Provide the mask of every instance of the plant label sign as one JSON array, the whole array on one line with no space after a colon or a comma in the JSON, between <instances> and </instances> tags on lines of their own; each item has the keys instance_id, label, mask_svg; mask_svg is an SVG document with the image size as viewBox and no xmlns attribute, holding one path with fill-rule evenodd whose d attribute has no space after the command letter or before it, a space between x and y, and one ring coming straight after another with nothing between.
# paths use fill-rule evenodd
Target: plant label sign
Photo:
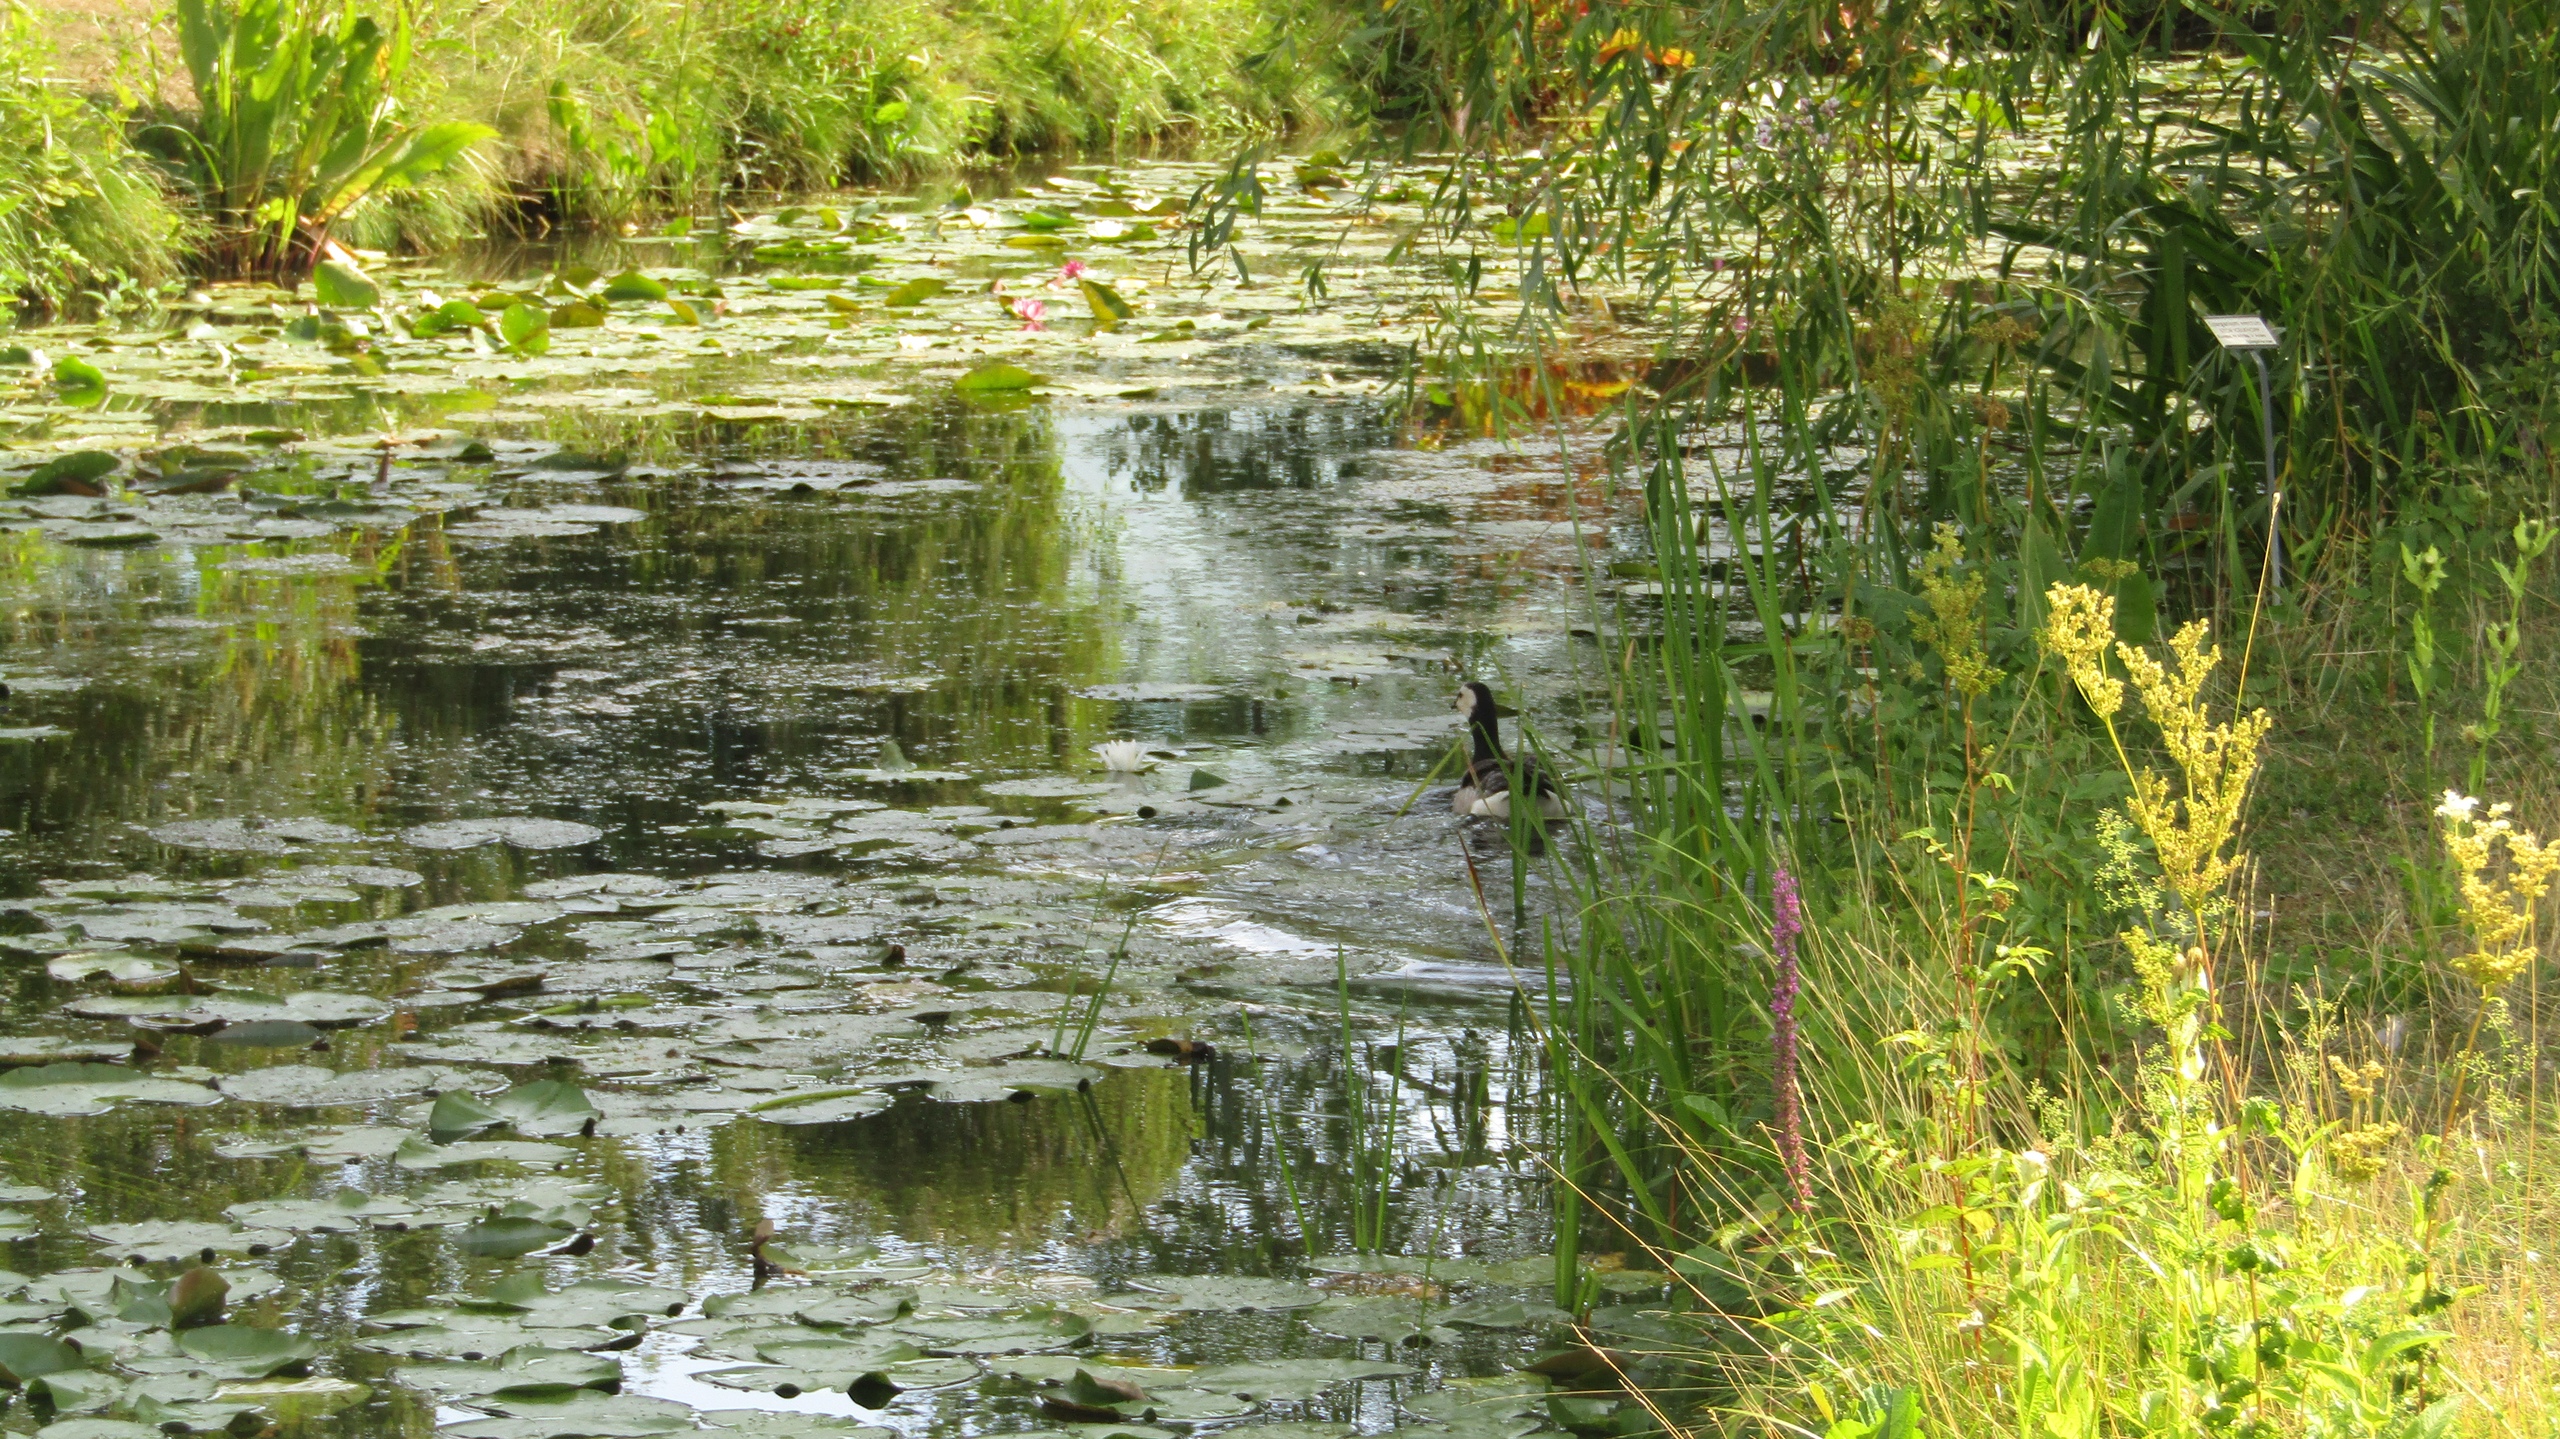
<instances>
[{"instance_id":1,"label":"plant label sign","mask_svg":"<svg viewBox=\"0 0 2560 1439\"><path fill-rule=\"evenodd\" d=\"M2273 329L2260 315L2207 315L2204 322L2217 341L2225 348L2237 350L2278 348L2279 340Z\"/></svg>"}]
</instances>

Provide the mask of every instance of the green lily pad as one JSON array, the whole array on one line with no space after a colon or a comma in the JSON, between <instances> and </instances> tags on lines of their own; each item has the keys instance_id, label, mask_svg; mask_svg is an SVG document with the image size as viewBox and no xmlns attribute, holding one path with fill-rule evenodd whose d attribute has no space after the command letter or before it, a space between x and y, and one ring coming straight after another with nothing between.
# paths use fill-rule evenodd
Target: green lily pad
<instances>
[{"instance_id":1,"label":"green lily pad","mask_svg":"<svg viewBox=\"0 0 2560 1439\"><path fill-rule=\"evenodd\" d=\"M98 482L121 466L122 462L117 455L101 450L82 450L55 457L39 466L13 488L13 493L32 497L67 493L97 493ZM97 382L102 388L104 381L101 375Z\"/></svg>"},{"instance_id":2,"label":"green lily pad","mask_svg":"<svg viewBox=\"0 0 2560 1439\"><path fill-rule=\"evenodd\" d=\"M664 283L636 271L626 271L605 282L601 297L610 302L664 302L670 293Z\"/></svg>"},{"instance_id":3,"label":"green lily pad","mask_svg":"<svg viewBox=\"0 0 2560 1439\"><path fill-rule=\"evenodd\" d=\"M501 1216L482 1220L459 1231L454 1238L457 1245L468 1253L513 1258L557 1244L575 1232L572 1227L525 1216Z\"/></svg>"},{"instance_id":4,"label":"green lily pad","mask_svg":"<svg viewBox=\"0 0 2560 1439\"><path fill-rule=\"evenodd\" d=\"M1030 390L1043 382L1039 377L1026 370L1006 362L994 362L974 368L954 381L955 387L964 392L989 392Z\"/></svg>"},{"instance_id":5,"label":"green lily pad","mask_svg":"<svg viewBox=\"0 0 2560 1439\"><path fill-rule=\"evenodd\" d=\"M315 298L323 307L349 309L369 309L381 303L380 287L368 276L351 264L333 260L325 260L315 266L312 276Z\"/></svg>"},{"instance_id":6,"label":"green lily pad","mask_svg":"<svg viewBox=\"0 0 2560 1439\"><path fill-rule=\"evenodd\" d=\"M41 1335L21 1333L0 1333L0 1378L18 1384L51 1373L84 1369L88 1366L82 1353L60 1340Z\"/></svg>"},{"instance_id":7,"label":"green lily pad","mask_svg":"<svg viewBox=\"0 0 2560 1439\"><path fill-rule=\"evenodd\" d=\"M200 1105L219 1102L219 1092L203 1086L139 1073L118 1066L94 1063L60 1063L13 1069L0 1074L0 1108L64 1117L105 1113L124 1102Z\"/></svg>"},{"instance_id":8,"label":"green lily pad","mask_svg":"<svg viewBox=\"0 0 2560 1439\"><path fill-rule=\"evenodd\" d=\"M1326 1300L1326 1294L1299 1280L1229 1276L1144 1276L1132 1282L1166 1307L1187 1312L1226 1312L1283 1311L1313 1308Z\"/></svg>"},{"instance_id":9,"label":"green lily pad","mask_svg":"<svg viewBox=\"0 0 2560 1439\"><path fill-rule=\"evenodd\" d=\"M1093 1327L1084 1317L1063 1309L1036 1309L997 1317L910 1320L897 1325L894 1332L912 1341L928 1355L946 1356L1020 1354L1058 1351L1084 1343Z\"/></svg>"},{"instance_id":10,"label":"green lily pad","mask_svg":"<svg viewBox=\"0 0 2560 1439\"><path fill-rule=\"evenodd\" d=\"M564 1394L575 1389L615 1390L623 1383L623 1369L619 1359L595 1353L527 1345L508 1350L493 1361L401 1366L392 1373L395 1381L452 1400L494 1395Z\"/></svg>"},{"instance_id":11,"label":"green lily pad","mask_svg":"<svg viewBox=\"0 0 2560 1439\"><path fill-rule=\"evenodd\" d=\"M498 326L499 334L511 350L522 355L542 355L550 350L552 317L548 312L534 306L520 303L508 306L502 314Z\"/></svg>"},{"instance_id":12,"label":"green lily pad","mask_svg":"<svg viewBox=\"0 0 2560 1439\"><path fill-rule=\"evenodd\" d=\"M224 1324L181 1330L174 1337L179 1348L221 1378L260 1379L307 1362L319 1354L319 1344L310 1338L285 1331L234 1324Z\"/></svg>"},{"instance_id":13,"label":"green lily pad","mask_svg":"<svg viewBox=\"0 0 2560 1439\"><path fill-rule=\"evenodd\" d=\"M949 281L938 277L917 277L895 286L883 299L883 304L896 307L912 307L941 294L949 288Z\"/></svg>"}]
</instances>

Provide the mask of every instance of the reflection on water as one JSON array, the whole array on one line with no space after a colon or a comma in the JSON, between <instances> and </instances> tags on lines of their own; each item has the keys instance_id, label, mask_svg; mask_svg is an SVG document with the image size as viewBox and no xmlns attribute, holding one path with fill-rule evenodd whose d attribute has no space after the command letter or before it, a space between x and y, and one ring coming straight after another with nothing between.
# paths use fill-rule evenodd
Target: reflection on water
<instances>
[{"instance_id":1,"label":"reflection on water","mask_svg":"<svg viewBox=\"0 0 2560 1439\"><path fill-rule=\"evenodd\" d=\"M910 1091L870 1118L798 1128L733 1117L604 1127L557 1174L599 1187L589 1252L523 1260L465 1255L438 1228L306 1235L256 1260L287 1285L241 1314L347 1340L370 1315L478 1292L531 1265L558 1283L610 1272L696 1294L743 1289L759 1220L802 1244L1057 1283L1076 1294L1146 1274L1277 1274L1353 1240L1351 1087L1394 1097L1389 1251L1493 1259L1540 1253L1546 1201L1523 1151L1535 1106L1453 817L1423 786L1455 734L1447 699L1460 673L1489 675L1547 721L1569 713L1600 663L1572 576L1610 539L1608 496L1490 443L1402 449L1396 419L1368 402L1197 396L987 410L954 401L798 423L578 416L485 434L542 441L481 464L416 451L397 464L481 485L474 505L400 529L123 553L6 538L8 727L33 736L0 744L0 889L26 900L110 876L237 883L233 909L292 932L430 912L466 926L535 889L544 912L495 916L506 962L584 964L633 996L630 1052L662 1032L697 1089L766 1073L697 1047L710 1026L837 1005L940 1029L931 1006L1014 1003L1011 1034L1070 1036L1084 1008L1217 1037L1206 1063L1105 1069L1088 1089L961 1104ZM417 1113L393 1101L369 1109L129 1108L77 1119L0 1114L8 1180L51 1189L11 1264L33 1274L92 1263L97 1225L218 1216L232 1203L426 1184L391 1158L221 1158L215 1146ZM306 985L385 997L394 1020L331 1032L316 1056L166 1036L163 1064L212 1079L282 1062L361 1070L424 1040L467 1041L515 1081L555 1074L609 1089L611 1073L523 1061L495 1044L587 1020L439 992L447 968L498 959L397 935L297 972L232 968L203 976L281 996ZM781 920L693 927L671 955L642 951L556 880L609 870L643 876L788 873L863 881L870 910L768 904L750 914L846 916L838 934L786 940ZM1036 1404L918 1389L877 1413L834 1394L787 1401L704 1384L686 1337L663 1333L635 1352L634 1393L884 1420L921 1433L1038 1426ZM1162 1363L1369 1351L1278 1314L1198 1314L1105 1347ZM603 832L582 847L437 850L402 841L404 827L477 815L575 819ZM172 847L149 830L223 818L329 821L358 835L254 850ZM13 968L12 1033L97 1039L127 1029L55 1013L82 989L47 979L32 948ZM406 868L419 883L280 900L237 895L317 864ZM1532 1341L1492 1329L1432 1350L1419 1377L1496 1372ZM393 1386L332 1432L424 1433L435 1407ZM620 506L639 518L493 535L476 513ZM1104 996L1117 948L1155 963L1185 1009ZM1091 747L1125 735L1154 750L1153 774L1106 782ZM1364 1388L1291 1413L1381 1426L1394 1412ZM823 826L886 804L918 827L847 844ZM897 939L915 959L835 989L854 949ZM751 809L796 799L839 803L814 823ZM379 1380L392 1361L348 1349L334 1371ZM1335 1004L1368 1035L1346 1070ZM1365 1047L1393 1026L1410 1033L1390 1060ZM610 460L542 464L554 444Z\"/></svg>"}]
</instances>

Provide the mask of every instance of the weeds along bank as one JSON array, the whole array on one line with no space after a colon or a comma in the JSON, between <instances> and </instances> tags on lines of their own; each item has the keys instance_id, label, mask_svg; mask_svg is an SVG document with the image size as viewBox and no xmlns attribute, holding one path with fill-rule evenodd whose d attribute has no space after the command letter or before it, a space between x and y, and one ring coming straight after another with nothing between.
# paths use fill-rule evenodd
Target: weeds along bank
<instances>
[{"instance_id":1,"label":"weeds along bank","mask_svg":"<svg viewBox=\"0 0 2560 1439\"><path fill-rule=\"evenodd\" d=\"M1493 225L1484 272L1525 297L1513 335L1447 330L1434 392L1515 424L1563 406L1482 381L1466 355L1559 350L1636 312L1677 335L1623 412L1610 460L1648 518L1644 556L1593 569L1595 628L1624 635L1611 676L1617 741L1594 773L1638 823L1550 853L1585 922L1517 957L1571 978L1548 1010L1560 1250L1617 1249L1688 1277L1697 1306L1676 1344L1702 1375L1626 1396L1622 1426L1833 1435L2547 1434L2557 1378L2547 1343L2549 1068L2540 1015L2559 777L2550 759L2553 284L2554 6L2494 0L2472 5L2077 6L1437 7L1428 43L1485 53L1413 103L1470 152L1440 196L1447 225ZM2207 315L2262 314L2280 339L2264 360L2220 346Z\"/></svg>"},{"instance_id":2,"label":"weeds along bank","mask_svg":"<svg viewBox=\"0 0 2560 1439\"><path fill-rule=\"evenodd\" d=\"M799 190L939 169L976 157L1275 131L1319 118L1327 75L1283 44L1286 14L1263 0L984 0L974 3L677 4L576 0L503 0L437 17L420 11L418 80L409 102L419 114L479 121L496 132L455 175L364 219L365 240L436 245L498 210L528 210L547 220L611 224L709 200L725 189Z\"/></svg>"},{"instance_id":3,"label":"weeds along bank","mask_svg":"<svg viewBox=\"0 0 2560 1439\"><path fill-rule=\"evenodd\" d=\"M1329 116L1345 73L1315 44L1333 23L1313 0L1009 0L771 5L508 0L455 8L308 0L185 0L116 17L13 9L0 51L10 81L0 133L0 282L47 306L129 282L148 289L191 264L218 272L305 267L317 242L433 249L494 228L608 227L704 207L735 191L797 190L946 169L989 156L1274 132ZM51 37L77 20L85 31L68 76Z\"/></svg>"}]
</instances>

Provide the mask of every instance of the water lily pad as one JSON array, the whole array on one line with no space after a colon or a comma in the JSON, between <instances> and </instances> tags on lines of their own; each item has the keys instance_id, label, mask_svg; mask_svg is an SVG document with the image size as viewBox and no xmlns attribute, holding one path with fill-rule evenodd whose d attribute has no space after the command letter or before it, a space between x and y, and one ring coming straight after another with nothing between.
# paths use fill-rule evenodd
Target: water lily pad
<instances>
[{"instance_id":1,"label":"water lily pad","mask_svg":"<svg viewBox=\"0 0 2560 1439\"><path fill-rule=\"evenodd\" d=\"M0 1377L18 1384L50 1373L87 1369L86 1360L80 1351L61 1341L43 1335L20 1333L0 1333Z\"/></svg>"},{"instance_id":2,"label":"water lily pad","mask_svg":"<svg viewBox=\"0 0 2560 1439\"><path fill-rule=\"evenodd\" d=\"M1286 1359L1210 1366L1195 1372L1191 1381L1195 1388L1265 1401L1284 1402L1308 1402L1327 1389L1348 1382L1412 1376L1417 1370L1389 1363L1352 1359Z\"/></svg>"},{"instance_id":3,"label":"water lily pad","mask_svg":"<svg viewBox=\"0 0 2560 1439\"><path fill-rule=\"evenodd\" d=\"M166 960L152 957L112 952L76 952L55 957L47 962L47 973L56 980L74 983L94 979L122 986L137 986L154 984L177 977L182 971L178 965Z\"/></svg>"},{"instance_id":4,"label":"water lily pad","mask_svg":"<svg viewBox=\"0 0 2560 1439\"><path fill-rule=\"evenodd\" d=\"M219 1102L220 1093L204 1086L142 1074L113 1065L75 1062L16 1068L0 1074L0 1107L62 1117L103 1114L123 1102L199 1105Z\"/></svg>"},{"instance_id":5,"label":"water lily pad","mask_svg":"<svg viewBox=\"0 0 2560 1439\"><path fill-rule=\"evenodd\" d=\"M285 1331L234 1324L226 1324L179 1330L174 1337L180 1349L220 1378L260 1379L308 1362L319 1354L319 1345L312 1339Z\"/></svg>"},{"instance_id":6,"label":"water lily pad","mask_svg":"<svg viewBox=\"0 0 2560 1439\"><path fill-rule=\"evenodd\" d=\"M101 1252L113 1258L164 1261L197 1256L208 1250L221 1254L259 1254L291 1242L292 1235L284 1231L205 1222L168 1220L93 1225L88 1234L101 1244Z\"/></svg>"},{"instance_id":7,"label":"water lily pad","mask_svg":"<svg viewBox=\"0 0 2560 1439\"><path fill-rule=\"evenodd\" d=\"M570 848L592 843L603 837L601 829L570 821L521 817L449 821L418 826L402 832L401 839L415 847L438 850L461 850L501 842L517 848L539 850Z\"/></svg>"},{"instance_id":8,"label":"water lily pad","mask_svg":"<svg viewBox=\"0 0 2560 1439\"><path fill-rule=\"evenodd\" d=\"M373 1196L360 1189L343 1186L327 1199L286 1199L238 1202L226 1208L226 1215L243 1224L316 1233L359 1232L381 1223L409 1220L421 1212L412 1201L394 1196Z\"/></svg>"},{"instance_id":9,"label":"water lily pad","mask_svg":"<svg viewBox=\"0 0 2560 1439\"><path fill-rule=\"evenodd\" d=\"M622 1384L623 1370L619 1359L593 1353L528 1345L510 1349L491 1362L401 1366L392 1373L396 1381L448 1399L496 1395L560 1394L577 1389L615 1390Z\"/></svg>"},{"instance_id":10,"label":"water lily pad","mask_svg":"<svg viewBox=\"0 0 2560 1439\"><path fill-rule=\"evenodd\" d=\"M312 1065L281 1065L224 1076L217 1082L223 1093L239 1101L300 1107L357 1106L416 1095L435 1085L439 1076L433 1070L397 1068L338 1072ZM218 1031L215 1037L221 1039L230 1031Z\"/></svg>"},{"instance_id":11,"label":"water lily pad","mask_svg":"<svg viewBox=\"0 0 2560 1439\"><path fill-rule=\"evenodd\" d=\"M834 1123L860 1118L890 1108L893 1096L876 1090L839 1088L789 1094L754 1104L746 1112L768 1122L787 1125L810 1125Z\"/></svg>"},{"instance_id":12,"label":"water lily pad","mask_svg":"<svg viewBox=\"0 0 2560 1439\"><path fill-rule=\"evenodd\" d=\"M1327 1294L1299 1280L1234 1276L1143 1276L1133 1281L1151 1300L1185 1312L1280 1311L1312 1308L1324 1302Z\"/></svg>"},{"instance_id":13,"label":"water lily pad","mask_svg":"<svg viewBox=\"0 0 2560 1439\"><path fill-rule=\"evenodd\" d=\"M499 1216L486 1219L462 1229L455 1235L455 1243L466 1252L500 1257L516 1257L560 1243L575 1232L573 1227L527 1216Z\"/></svg>"},{"instance_id":14,"label":"water lily pad","mask_svg":"<svg viewBox=\"0 0 2560 1439\"><path fill-rule=\"evenodd\" d=\"M1048 1309L987 1318L918 1319L896 1325L895 1333L910 1340L929 1355L990 1355L1052 1352L1084 1344L1092 1330L1091 1322L1068 1310Z\"/></svg>"},{"instance_id":15,"label":"water lily pad","mask_svg":"<svg viewBox=\"0 0 2560 1439\"><path fill-rule=\"evenodd\" d=\"M1004 362L993 362L968 371L953 382L956 388L964 392L1024 391L1038 386L1041 382L1039 377L1020 367Z\"/></svg>"},{"instance_id":16,"label":"water lily pad","mask_svg":"<svg viewBox=\"0 0 2560 1439\"><path fill-rule=\"evenodd\" d=\"M442 1426L435 1431L443 1439L645 1439L657 1435L694 1429L690 1407L673 1401L629 1395L608 1395L581 1389L565 1395L519 1394L485 1396L475 1406L498 1411L498 1416Z\"/></svg>"}]
</instances>

